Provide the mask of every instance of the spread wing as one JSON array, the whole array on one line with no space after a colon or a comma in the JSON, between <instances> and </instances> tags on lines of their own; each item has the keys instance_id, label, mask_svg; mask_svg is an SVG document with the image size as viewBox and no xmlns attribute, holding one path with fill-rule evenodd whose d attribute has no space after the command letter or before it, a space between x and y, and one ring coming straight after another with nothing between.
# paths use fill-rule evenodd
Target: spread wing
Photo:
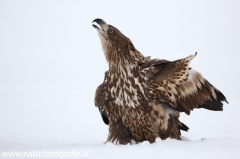
<instances>
[{"instance_id":1,"label":"spread wing","mask_svg":"<svg viewBox=\"0 0 240 159\"><path fill-rule=\"evenodd\" d=\"M220 111L223 109L223 105L222 101L228 102L227 101L224 95L216 88L212 85L198 72L192 69L188 65L191 60L195 57L197 53L196 54L183 59L177 60L172 62L164 60L159 61L155 59L155 65L153 61L150 67L143 68L143 71L147 72L148 80L147 86L148 98L156 103L162 104L178 111L184 112L187 114L191 114L189 112L195 108L203 108L211 110Z\"/></svg>"},{"instance_id":2,"label":"spread wing","mask_svg":"<svg viewBox=\"0 0 240 159\"><path fill-rule=\"evenodd\" d=\"M99 85L96 90L95 94L95 98L94 100L95 106L99 108L99 111L101 115L103 121L107 126L109 123L109 121L107 115L105 111L106 93L106 88L104 84L105 83L103 83ZM106 77L106 73L107 73L106 71L105 75Z\"/></svg>"}]
</instances>

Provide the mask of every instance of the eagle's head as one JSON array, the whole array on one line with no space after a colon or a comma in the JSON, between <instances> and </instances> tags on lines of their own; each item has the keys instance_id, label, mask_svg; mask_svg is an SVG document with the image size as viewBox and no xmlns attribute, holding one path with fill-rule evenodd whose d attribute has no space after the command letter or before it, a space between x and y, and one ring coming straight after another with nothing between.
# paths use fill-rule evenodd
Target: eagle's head
<instances>
[{"instance_id":1,"label":"eagle's head","mask_svg":"<svg viewBox=\"0 0 240 159\"><path fill-rule=\"evenodd\" d=\"M110 65L125 64L135 64L144 63L145 57L135 48L130 39L123 34L116 28L113 26L108 24L104 21L101 19L96 19L92 21L92 25L98 32L104 53L105 53L106 58Z\"/></svg>"}]
</instances>

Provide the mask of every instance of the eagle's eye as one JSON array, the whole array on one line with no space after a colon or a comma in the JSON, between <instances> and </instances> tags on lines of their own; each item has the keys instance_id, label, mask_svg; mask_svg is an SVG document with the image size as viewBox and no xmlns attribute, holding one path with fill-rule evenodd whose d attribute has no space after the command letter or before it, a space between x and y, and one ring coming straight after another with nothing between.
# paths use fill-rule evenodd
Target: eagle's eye
<instances>
[{"instance_id":1,"label":"eagle's eye","mask_svg":"<svg viewBox=\"0 0 240 159\"><path fill-rule=\"evenodd\" d=\"M109 28L108 33L113 33L113 29Z\"/></svg>"}]
</instances>

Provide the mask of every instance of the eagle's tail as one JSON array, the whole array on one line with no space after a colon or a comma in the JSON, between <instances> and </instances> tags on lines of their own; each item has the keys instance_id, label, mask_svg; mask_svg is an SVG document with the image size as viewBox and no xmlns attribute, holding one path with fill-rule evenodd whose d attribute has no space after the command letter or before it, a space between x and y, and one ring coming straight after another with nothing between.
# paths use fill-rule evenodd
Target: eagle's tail
<instances>
[{"instance_id":1,"label":"eagle's tail","mask_svg":"<svg viewBox=\"0 0 240 159\"><path fill-rule=\"evenodd\" d=\"M179 124L178 125L180 130L186 131L190 130L188 129L190 128L183 123L179 121Z\"/></svg>"},{"instance_id":2,"label":"eagle's tail","mask_svg":"<svg viewBox=\"0 0 240 159\"><path fill-rule=\"evenodd\" d=\"M159 137L162 139L165 139L169 137L172 138L176 139L181 140L180 136L181 134L180 130L187 131L188 131L189 128L183 123L179 120L179 112L174 112L176 113L172 113L171 112L170 117L168 121L168 129L165 131L161 131L161 128L160 131Z\"/></svg>"}]
</instances>

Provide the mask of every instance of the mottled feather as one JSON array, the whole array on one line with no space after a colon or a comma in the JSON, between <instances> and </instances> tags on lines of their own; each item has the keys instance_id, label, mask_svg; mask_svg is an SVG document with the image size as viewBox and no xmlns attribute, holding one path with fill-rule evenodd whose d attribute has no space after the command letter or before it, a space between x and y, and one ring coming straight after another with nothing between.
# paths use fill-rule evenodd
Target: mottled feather
<instances>
[{"instance_id":1,"label":"mottled feather","mask_svg":"<svg viewBox=\"0 0 240 159\"><path fill-rule=\"evenodd\" d=\"M198 72L192 69L189 64L197 54L192 55L185 58L174 61L169 61L161 59L152 59L149 57L145 57L135 48L130 39L123 34L116 28L100 19L95 19L93 26L97 29L106 59L109 65L109 69L105 74L103 83L98 86L95 95L95 106L98 107L104 123L109 125L109 133L107 141L122 144L128 144L133 140L136 142L141 142L146 140L152 143L158 136L162 139L171 138L180 139L181 130L188 131L188 127L179 120L179 113L184 111L187 115L195 108L203 108L220 112L223 108L223 101L227 102L225 96L215 87L211 84Z\"/></svg>"}]
</instances>

